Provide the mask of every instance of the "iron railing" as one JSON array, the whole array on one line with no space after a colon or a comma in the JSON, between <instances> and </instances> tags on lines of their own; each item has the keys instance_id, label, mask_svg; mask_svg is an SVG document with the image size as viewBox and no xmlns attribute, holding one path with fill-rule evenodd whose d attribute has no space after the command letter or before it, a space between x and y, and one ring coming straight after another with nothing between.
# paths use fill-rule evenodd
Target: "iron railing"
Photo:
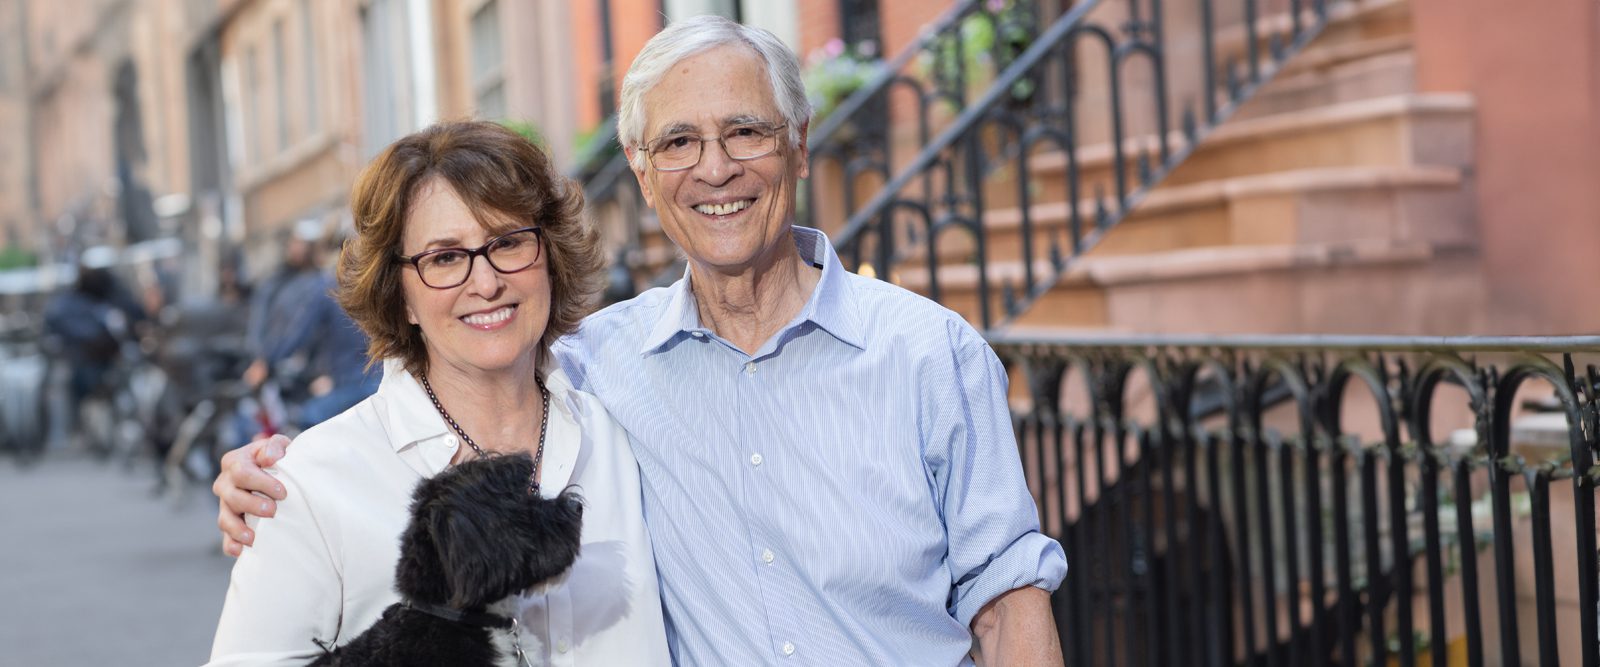
<instances>
[{"instance_id":1,"label":"iron railing","mask_svg":"<svg viewBox=\"0 0 1600 667\"><path fill-rule=\"evenodd\" d=\"M940 253L941 238L954 229L966 235L976 273L978 311L973 319L982 329L995 329L1016 318L1064 276L1069 262L1091 247L1196 148L1198 144L1319 33L1330 17L1328 0L1231 0L1226 4L1239 10L1238 25L1229 28L1238 55L1220 56L1216 1L1197 0L1197 51L1179 54L1169 41L1163 0L1080 0L1053 22L971 103L958 106L960 114L848 220L834 240L850 270L871 264L875 275L891 279L904 270L927 273L923 292L941 301L940 268L951 264ZM1021 245L1015 257L991 258L985 244L986 178L1003 169L1015 183ZM1065 158L1062 182L1070 218L1060 229L1047 229L1035 222L1029 163L1047 149ZM1098 147L1109 154L1099 179L1084 174L1084 151ZM991 289L991 270L1000 261L1015 263L1017 278ZM1081 122L1089 117L1108 126L1102 137L1086 131ZM1176 116L1171 98L1180 89L1192 90ZM1095 97L1104 94L1104 104L1089 110L1088 86ZM1282 21L1268 22L1262 10L1270 4ZM1171 76L1187 69L1197 70L1194 81ZM992 303L998 298L1004 302L998 317ZM1140 99L1140 109L1126 100Z\"/></svg>"},{"instance_id":2,"label":"iron railing","mask_svg":"<svg viewBox=\"0 0 1600 667\"><path fill-rule=\"evenodd\" d=\"M612 114L603 120L595 130L596 134L588 143L582 154L575 156L575 163L568 176L585 187L585 202L605 202L616 196L616 189L628 170L626 158L618 141L616 114Z\"/></svg>"},{"instance_id":3,"label":"iron railing","mask_svg":"<svg viewBox=\"0 0 1600 667\"><path fill-rule=\"evenodd\" d=\"M1600 450L1600 337L1538 338L1299 337L1033 338L991 337L996 350L1028 388L1016 418L1019 445L1046 532L1061 540L1073 565L1054 602L1068 665L1403 665L1430 664L1556 665L1563 650L1586 667L1598 666L1595 512ZM1524 449L1530 404L1556 417L1557 448ZM1571 537L1559 551L1552 536L1570 530ZM1448 439L1436 430L1459 427ZM1274 390L1288 399L1273 405Z\"/></svg>"},{"instance_id":4,"label":"iron railing","mask_svg":"<svg viewBox=\"0 0 1600 667\"><path fill-rule=\"evenodd\" d=\"M890 102L908 105L915 128L916 147L926 146L940 126L938 109L941 103L963 108L970 97L968 84L986 76L973 69L980 60L996 74L1020 56L1019 46L1035 38L1039 8L1034 0L959 0L923 30L919 37L881 65L869 81L844 99L832 113L814 122L808 140L809 163L813 178L806 190L805 205L798 210L797 223L815 227L828 227L819 210L818 194L841 200L846 216L859 210L857 187L869 174L875 184L887 183L896 171ZM819 176L829 165L838 167L840 175L830 184L840 186L837 192L819 187ZM988 31L989 44L968 44L973 31Z\"/></svg>"},{"instance_id":5,"label":"iron railing","mask_svg":"<svg viewBox=\"0 0 1600 667\"><path fill-rule=\"evenodd\" d=\"M577 156L568 176L583 188L586 209L616 247L603 300L608 303L630 298L638 293L639 281L634 274L634 269L644 266L644 219L649 213L637 188L631 183L631 170L618 139L616 114L612 114L602 121L584 153Z\"/></svg>"}]
</instances>

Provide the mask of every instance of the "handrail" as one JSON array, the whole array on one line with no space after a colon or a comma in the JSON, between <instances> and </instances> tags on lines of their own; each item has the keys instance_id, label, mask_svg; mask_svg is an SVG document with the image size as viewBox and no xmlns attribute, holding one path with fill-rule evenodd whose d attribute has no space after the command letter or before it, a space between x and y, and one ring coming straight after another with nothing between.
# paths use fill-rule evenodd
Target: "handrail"
<instances>
[{"instance_id":1,"label":"handrail","mask_svg":"<svg viewBox=\"0 0 1600 667\"><path fill-rule=\"evenodd\" d=\"M883 188L858 212L851 217L842 233L835 240L835 245L841 247L853 241L872 219L883 213L893 199L936 160L940 154L955 144L957 140L968 134L1000 99L1031 69L1040 63L1103 0L1084 0L1059 19L1016 60L1007 67L974 105L968 106L951 126L947 128L931 143L924 147L907 167Z\"/></svg>"},{"instance_id":2,"label":"handrail","mask_svg":"<svg viewBox=\"0 0 1600 667\"><path fill-rule=\"evenodd\" d=\"M902 49L893 59L880 63L872 79L846 97L815 131L811 132L808 141L808 149L814 153L820 150L833 139L840 129L850 123L866 106L869 100L887 89L903 68L938 36L955 27L981 5L982 0L960 0L920 33L917 39Z\"/></svg>"},{"instance_id":3,"label":"handrail","mask_svg":"<svg viewBox=\"0 0 1600 667\"><path fill-rule=\"evenodd\" d=\"M568 174L569 178L584 184L586 192L590 189L588 183L604 172L621 157L625 160L624 154L617 140L616 115L612 114L601 122L597 129L598 134L592 138L584 154L574 155L574 163Z\"/></svg>"},{"instance_id":4,"label":"handrail","mask_svg":"<svg viewBox=\"0 0 1600 667\"><path fill-rule=\"evenodd\" d=\"M1253 19L1244 27L1252 62L1227 61L1223 77L1208 68L1202 75L1203 111L1190 99L1183 109L1181 133L1170 131L1167 82L1169 58L1161 0L1125 0L1125 23L1110 28L1089 16L1109 0L1083 0L1056 20L1001 72L980 97L934 137L863 206L854 210L834 239L841 256L861 265L865 237L876 232L875 274L888 278L907 255L896 249L896 213L917 214L923 223L904 232L908 243L926 245L927 296L940 301L936 237L944 227L962 227L973 237L977 282L977 326L988 331L1013 321L1066 275L1066 263L1094 246L1211 133L1328 25L1328 0L1288 0L1292 27L1287 34L1261 32ZM1084 40L1103 50L1109 74L1109 194L1094 188L1092 216L1081 213L1085 183L1078 164L1079 134L1074 106L1078 94L1077 49ZM984 238L983 178L997 166L1015 167L1021 216L1021 286L1005 284L1002 316L995 322ZM1064 244L1053 231L1045 243L1035 244L1026 178L1030 149L1049 144L1066 155L1069 225ZM1149 133L1127 136L1121 66L1134 59L1147 63L1152 74L1149 95L1155 127ZM1202 62L1216 62L1212 0L1201 0ZM1065 99L1064 106L1048 107L1047 95L1030 94L1018 110L1018 90L1055 85L1055 100ZM981 140L997 135L1007 142L999 160L990 165ZM1250 18L1260 0L1243 0ZM1043 69L1057 64L1065 67L1065 77ZM1270 45L1260 50L1255 43L1265 40Z\"/></svg>"}]
</instances>

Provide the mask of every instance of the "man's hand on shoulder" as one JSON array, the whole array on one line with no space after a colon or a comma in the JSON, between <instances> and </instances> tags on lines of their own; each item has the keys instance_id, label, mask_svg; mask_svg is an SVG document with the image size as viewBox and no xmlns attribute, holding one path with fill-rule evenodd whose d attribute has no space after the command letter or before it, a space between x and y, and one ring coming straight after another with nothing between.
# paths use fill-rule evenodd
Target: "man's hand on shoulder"
<instances>
[{"instance_id":1,"label":"man's hand on shoulder","mask_svg":"<svg viewBox=\"0 0 1600 667\"><path fill-rule=\"evenodd\" d=\"M245 547L253 543L254 534L245 522L245 514L261 517L270 517L275 514L276 501L286 498L286 492L282 484L264 470L282 459L291 440L282 435L275 435L269 438L259 438L247 445L227 453L221 460L220 473L213 485L213 493L219 497L218 526L223 535L223 552L231 556L238 557Z\"/></svg>"}]
</instances>

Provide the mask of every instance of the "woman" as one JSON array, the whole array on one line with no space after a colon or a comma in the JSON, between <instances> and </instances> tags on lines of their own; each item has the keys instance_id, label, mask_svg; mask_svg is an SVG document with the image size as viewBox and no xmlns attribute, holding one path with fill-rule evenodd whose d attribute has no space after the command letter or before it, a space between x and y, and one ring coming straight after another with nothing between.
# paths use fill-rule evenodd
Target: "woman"
<instances>
[{"instance_id":1,"label":"woman","mask_svg":"<svg viewBox=\"0 0 1600 667\"><path fill-rule=\"evenodd\" d=\"M654 564L641 513L638 471L623 430L592 396L576 391L548 353L550 342L575 328L598 290L601 262L596 231L582 217L581 191L564 183L542 151L504 127L484 122L442 123L397 141L364 170L351 195L357 235L340 256L339 302L370 338L370 358L385 360L383 382L374 396L304 434L273 471L290 493L273 518L256 525L255 545L237 561L213 648L213 664L297 663L318 656L322 645L341 644L361 633L394 601L393 576L412 487L452 464L495 452L526 452L535 457L539 488L547 497L576 485L585 498L581 555L564 580L526 598L521 630L525 652L539 664L668 664Z\"/></svg>"}]
</instances>

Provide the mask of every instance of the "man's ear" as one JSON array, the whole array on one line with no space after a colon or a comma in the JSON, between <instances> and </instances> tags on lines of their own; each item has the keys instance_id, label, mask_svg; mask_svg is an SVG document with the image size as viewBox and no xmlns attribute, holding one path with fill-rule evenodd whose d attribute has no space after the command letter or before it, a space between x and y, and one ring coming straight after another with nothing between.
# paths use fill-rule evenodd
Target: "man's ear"
<instances>
[{"instance_id":1,"label":"man's ear","mask_svg":"<svg viewBox=\"0 0 1600 667\"><path fill-rule=\"evenodd\" d=\"M809 178L809 156L808 143L809 119L800 125L798 137L798 144L796 148L796 156L799 161L796 173L798 178Z\"/></svg>"},{"instance_id":2,"label":"man's ear","mask_svg":"<svg viewBox=\"0 0 1600 667\"><path fill-rule=\"evenodd\" d=\"M624 151L630 165L630 169L635 176L646 204L651 208L655 208L653 189L646 175L647 165L646 158L638 153L635 148L625 146Z\"/></svg>"}]
</instances>

